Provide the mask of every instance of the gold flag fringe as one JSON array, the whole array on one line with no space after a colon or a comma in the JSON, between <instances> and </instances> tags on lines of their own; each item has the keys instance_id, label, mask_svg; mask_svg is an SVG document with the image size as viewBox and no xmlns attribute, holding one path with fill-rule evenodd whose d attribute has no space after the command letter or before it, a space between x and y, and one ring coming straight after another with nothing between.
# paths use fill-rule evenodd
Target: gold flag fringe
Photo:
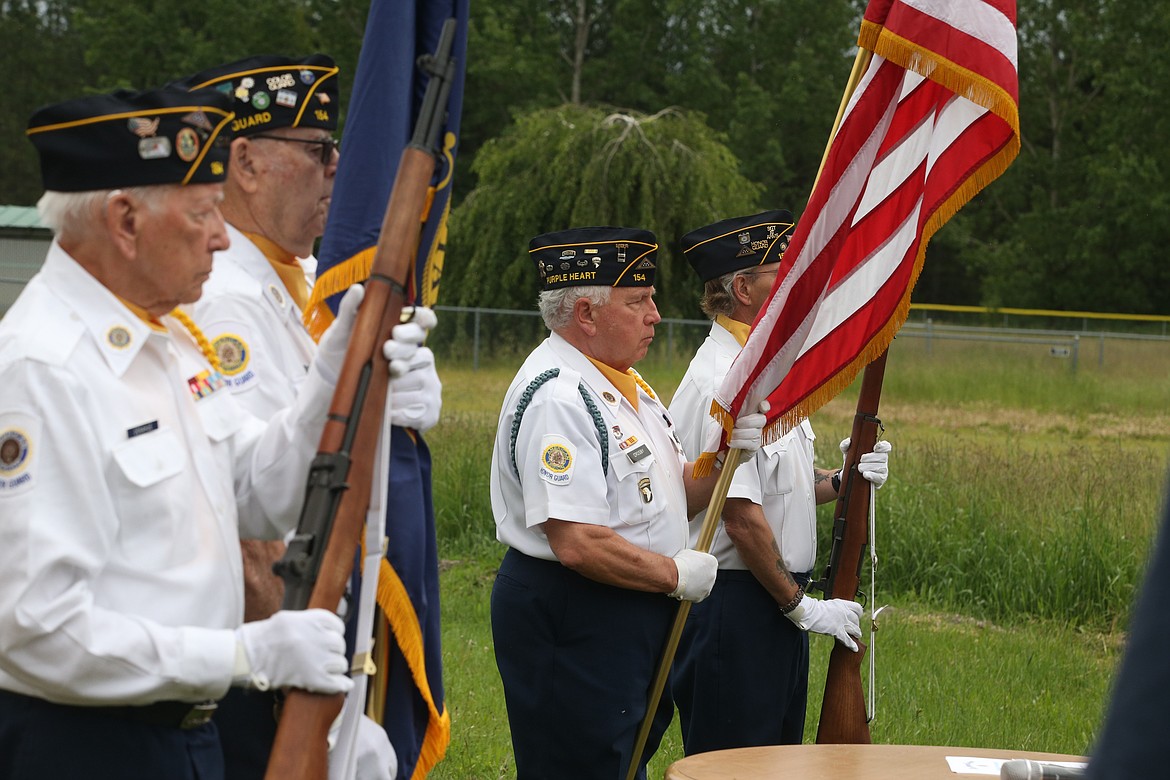
<instances>
[{"instance_id":1,"label":"gold flag fringe","mask_svg":"<svg viewBox=\"0 0 1170 780\"><path fill-rule=\"evenodd\" d=\"M934 52L924 50L908 40L873 22L863 20L857 44L902 67L917 73L945 87L956 94L990 110L1010 125L1018 142L1020 134L1018 105L1008 92L994 82Z\"/></svg>"},{"instance_id":2,"label":"gold flag fringe","mask_svg":"<svg viewBox=\"0 0 1170 780\"><path fill-rule=\"evenodd\" d=\"M699 479L709 476L712 472L717 459L717 453L711 452L704 452L697 458L692 467L692 478Z\"/></svg>"},{"instance_id":3,"label":"gold flag fringe","mask_svg":"<svg viewBox=\"0 0 1170 780\"><path fill-rule=\"evenodd\" d=\"M443 713L439 712L427 679L425 653L420 624L409 595L400 577L387 559L380 558L376 602L410 670L413 681L428 709L428 722L420 752L411 780L422 780L444 757L450 741L450 714L444 703ZM387 667L388 649L383 642L377 676L383 676ZM360 558L364 562L366 553L365 536L363 532ZM415 432L407 428L408 435L417 442ZM384 701L380 703L384 716ZM383 723L384 719L380 717L376 721Z\"/></svg>"},{"instance_id":4,"label":"gold flag fringe","mask_svg":"<svg viewBox=\"0 0 1170 780\"><path fill-rule=\"evenodd\" d=\"M445 705L441 714L436 707L426 674L425 656L420 625L408 593L398 574L384 557L380 563L379 579L377 589L377 603L385 615L410 670L416 686L428 708L429 719L419 757L411 778L425 778L431 769L445 756L450 740L450 715Z\"/></svg>"},{"instance_id":5,"label":"gold flag fringe","mask_svg":"<svg viewBox=\"0 0 1170 780\"><path fill-rule=\"evenodd\" d=\"M314 284L302 317L304 325L314 339L318 341L335 317L326 302L329 297L345 291L354 284L363 283L369 278L377 246L361 250L349 258L331 267L318 277ZM451 206L448 200L432 245L428 250L428 260L425 273L428 286L427 300L421 305L434 305L433 298L437 297L438 279L442 272L443 251L439 249L446 244L446 220ZM421 222L425 225L437 191L434 186L428 188ZM412 266L409 273L412 279L415 271Z\"/></svg>"},{"instance_id":6,"label":"gold flag fringe","mask_svg":"<svg viewBox=\"0 0 1170 780\"><path fill-rule=\"evenodd\" d=\"M303 313L303 323L314 340L318 340L335 318L326 302L329 297L345 291L354 284L364 283L368 278L371 270L376 247L370 247L359 252L346 260L327 269L314 283L309 300Z\"/></svg>"}]
</instances>

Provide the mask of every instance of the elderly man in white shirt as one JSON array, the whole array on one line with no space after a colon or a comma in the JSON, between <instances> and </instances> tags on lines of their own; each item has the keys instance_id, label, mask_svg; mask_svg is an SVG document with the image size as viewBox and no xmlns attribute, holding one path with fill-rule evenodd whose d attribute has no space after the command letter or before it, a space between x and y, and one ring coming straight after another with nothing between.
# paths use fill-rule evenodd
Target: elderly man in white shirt
<instances>
[{"instance_id":1,"label":"elderly man in white shirt","mask_svg":"<svg viewBox=\"0 0 1170 780\"><path fill-rule=\"evenodd\" d=\"M781 439L766 445L737 469L710 549L720 563L710 599L691 610L672 672L671 687L679 712L686 754L739 747L799 743L803 736L808 674L808 631L827 634L855 651L862 605L845 599L817 600L804 593L816 556L816 505L836 499L840 483L839 471L814 468L814 432L807 419ZM700 306L713 321L708 337L696 353L670 405L685 452L695 458L703 449L703 434L714 394L745 342L756 315L767 300L795 223L789 211L777 210L723 220L688 233L681 241L685 257L705 286ZM879 488L886 476L887 442L859 463L860 472ZM696 536L706 512L691 524Z\"/></svg>"},{"instance_id":2,"label":"elderly man in white shirt","mask_svg":"<svg viewBox=\"0 0 1170 780\"><path fill-rule=\"evenodd\" d=\"M649 230L593 226L534 237L529 250L542 281L540 309L551 334L525 361L504 398L493 455L490 490L499 540L508 546L493 588L491 610L495 654L504 688L518 779L572 776L579 779L621 777L634 762L640 778L673 714L669 696L658 707L643 756L632 756L639 726L644 716L656 665L677 607L670 598L700 602L709 592L715 573L714 556L687 548L688 517L709 500L717 476L694 479L665 406L632 366L648 352L659 317L653 298L657 243ZM759 447L763 415L745 415L732 431L731 446L751 451Z\"/></svg>"},{"instance_id":3,"label":"elderly man in white shirt","mask_svg":"<svg viewBox=\"0 0 1170 780\"><path fill-rule=\"evenodd\" d=\"M41 108L30 119L28 134L39 152L45 191L39 211L56 236L45 263L0 324L0 530L6 542L0 546L0 776L10 778L83 777L222 778L224 765L211 713L230 686L295 687L331 695L349 690L342 621L326 610L281 613L243 626L243 588L238 537L278 538L296 524L309 463L314 455L361 294L352 289L295 402L265 423L237 406L205 336L177 306L196 300L210 271L212 253L229 244L220 211L231 110L230 99L220 92L165 89L91 96ZM411 346L391 342L398 357Z\"/></svg>"}]
</instances>

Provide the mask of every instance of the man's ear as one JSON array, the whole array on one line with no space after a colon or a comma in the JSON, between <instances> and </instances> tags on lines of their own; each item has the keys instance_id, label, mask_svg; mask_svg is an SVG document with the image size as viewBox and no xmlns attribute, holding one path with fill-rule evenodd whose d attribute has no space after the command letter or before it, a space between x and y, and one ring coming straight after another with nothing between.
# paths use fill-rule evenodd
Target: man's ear
<instances>
[{"instance_id":1,"label":"man's ear","mask_svg":"<svg viewBox=\"0 0 1170 780\"><path fill-rule=\"evenodd\" d=\"M731 293L736 302L742 306L749 306L753 304L750 285L750 277L742 274L737 274L733 279L731 287Z\"/></svg>"},{"instance_id":2,"label":"man's ear","mask_svg":"<svg viewBox=\"0 0 1170 780\"><path fill-rule=\"evenodd\" d=\"M137 243L141 227L142 207L127 193L117 190L107 198L104 211L104 221L109 239L124 256L131 260L135 260L137 253Z\"/></svg>"},{"instance_id":3,"label":"man's ear","mask_svg":"<svg viewBox=\"0 0 1170 780\"><path fill-rule=\"evenodd\" d=\"M231 142L230 151L230 163L228 169L228 177L230 181L246 193L254 193L259 187L258 159L250 140L245 137L237 137Z\"/></svg>"},{"instance_id":4,"label":"man's ear","mask_svg":"<svg viewBox=\"0 0 1170 780\"><path fill-rule=\"evenodd\" d=\"M596 315L596 308L590 300L586 297L581 297L576 300L574 304L572 318L582 332L589 336L593 336L597 334Z\"/></svg>"}]
</instances>

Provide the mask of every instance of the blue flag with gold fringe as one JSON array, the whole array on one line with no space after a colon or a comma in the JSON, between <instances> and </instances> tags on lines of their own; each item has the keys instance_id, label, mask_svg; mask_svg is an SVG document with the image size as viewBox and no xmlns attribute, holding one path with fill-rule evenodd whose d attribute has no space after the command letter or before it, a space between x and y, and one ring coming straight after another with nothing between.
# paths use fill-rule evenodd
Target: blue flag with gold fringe
<instances>
[{"instance_id":1,"label":"blue flag with gold fringe","mask_svg":"<svg viewBox=\"0 0 1170 780\"><path fill-rule=\"evenodd\" d=\"M318 338L331 321L341 292L368 277L402 150L410 141L428 78L416 65L418 58L436 50L443 23L450 18L458 20L452 55L458 67L449 94L440 163L432 183L429 213L421 231L414 272L408 282L408 300L421 305L434 306L443 269L447 221L462 102L469 0L372 0L343 132L340 159L329 217L318 255L318 274L305 315L305 326ZM384 724L399 759L399 778L423 778L444 755L450 738L450 718L444 703L440 644L438 562L431 491L431 460L426 444L414 431L392 428L386 527L388 549L379 575L378 592L382 636L373 647L378 673L370 682L370 701L366 711Z\"/></svg>"},{"instance_id":2,"label":"blue flag with gold fringe","mask_svg":"<svg viewBox=\"0 0 1170 780\"><path fill-rule=\"evenodd\" d=\"M409 143L427 83L427 75L415 66L418 58L435 50L443 24L449 17L458 20L452 55L458 64L448 99L446 128L442 140L442 164L433 184L433 200L423 229L410 291L416 303L432 307L437 300L446 242L446 228L462 104L469 0L372 0L344 127L340 160L329 217L318 255L317 281L304 317L311 333L318 337L330 323L339 297L351 284L367 279L402 149Z\"/></svg>"}]
</instances>

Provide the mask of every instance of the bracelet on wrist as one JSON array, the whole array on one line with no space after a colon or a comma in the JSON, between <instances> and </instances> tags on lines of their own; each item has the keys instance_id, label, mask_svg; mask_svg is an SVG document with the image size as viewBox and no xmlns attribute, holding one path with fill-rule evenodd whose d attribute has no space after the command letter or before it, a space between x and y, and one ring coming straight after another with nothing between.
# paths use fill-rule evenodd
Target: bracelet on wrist
<instances>
[{"instance_id":1,"label":"bracelet on wrist","mask_svg":"<svg viewBox=\"0 0 1170 780\"><path fill-rule=\"evenodd\" d=\"M782 615L787 615L797 608L805 596L804 587L799 587L794 596L789 602L780 606L780 611Z\"/></svg>"},{"instance_id":2,"label":"bracelet on wrist","mask_svg":"<svg viewBox=\"0 0 1170 780\"><path fill-rule=\"evenodd\" d=\"M841 485L842 482L841 471L837 471L831 478L831 484L835 492L840 493Z\"/></svg>"}]
</instances>

